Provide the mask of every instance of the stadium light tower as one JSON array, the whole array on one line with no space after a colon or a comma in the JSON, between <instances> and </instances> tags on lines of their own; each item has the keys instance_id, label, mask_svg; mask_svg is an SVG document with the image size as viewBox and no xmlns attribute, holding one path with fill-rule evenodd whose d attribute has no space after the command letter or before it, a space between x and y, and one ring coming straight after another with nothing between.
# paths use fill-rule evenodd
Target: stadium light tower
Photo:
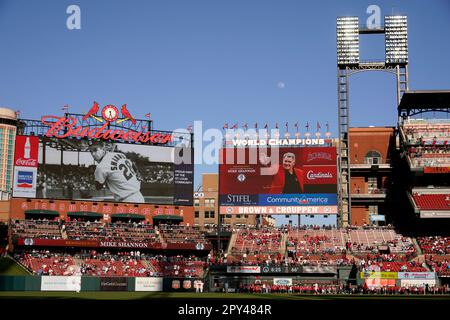
<instances>
[{"instance_id":1,"label":"stadium light tower","mask_svg":"<svg viewBox=\"0 0 450 320\"><path fill-rule=\"evenodd\" d=\"M349 130L350 119L349 112L349 75L365 71L382 71L395 74L397 82L397 105L399 105L403 93L408 90L408 69L407 22L407 16L385 16L384 25L377 28L360 27L358 17L338 17L336 29L337 41L337 67L338 119L339 133L338 156L338 167L340 175L338 181L339 215L339 224L346 227L351 221L351 194L350 185ZM359 34L385 34L385 59L380 61L360 61L359 52Z\"/></svg>"}]
</instances>

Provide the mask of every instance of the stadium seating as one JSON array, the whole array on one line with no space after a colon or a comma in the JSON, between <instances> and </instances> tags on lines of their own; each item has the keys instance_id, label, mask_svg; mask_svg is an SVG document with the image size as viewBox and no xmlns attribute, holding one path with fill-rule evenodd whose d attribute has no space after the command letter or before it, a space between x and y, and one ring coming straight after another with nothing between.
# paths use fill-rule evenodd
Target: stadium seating
<instances>
[{"instance_id":1,"label":"stadium seating","mask_svg":"<svg viewBox=\"0 0 450 320\"><path fill-rule=\"evenodd\" d=\"M178 225L165 225L163 224L158 226L159 234L163 242L170 243L206 243L205 237L203 233L201 232L199 228L190 226Z\"/></svg>"},{"instance_id":2,"label":"stadium seating","mask_svg":"<svg viewBox=\"0 0 450 320\"><path fill-rule=\"evenodd\" d=\"M59 239L63 238L62 237L61 228L61 222L57 221L53 221L45 219L40 220L11 220L12 232L16 237L27 238Z\"/></svg>"},{"instance_id":3,"label":"stadium seating","mask_svg":"<svg viewBox=\"0 0 450 320\"><path fill-rule=\"evenodd\" d=\"M419 209L424 210L450 210L450 194L427 194L423 193L413 192L413 198L416 205Z\"/></svg>"},{"instance_id":4,"label":"stadium seating","mask_svg":"<svg viewBox=\"0 0 450 320\"><path fill-rule=\"evenodd\" d=\"M235 242L231 244L231 253L233 256L251 260L260 258L263 259L271 255L278 255L282 249L282 235L280 230L268 228L260 230L247 228L249 229L238 229L236 232Z\"/></svg>"},{"instance_id":5,"label":"stadium seating","mask_svg":"<svg viewBox=\"0 0 450 320\"><path fill-rule=\"evenodd\" d=\"M113 223L82 221L72 221L64 223L68 239L75 240L86 240L93 239L107 241L136 241L159 242L158 237L152 225L150 225L143 223L133 223L119 222Z\"/></svg>"},{"instance_id":6,"label":"stadium seating","mask_svg":"<svg viewBox=\"0 0 450 320\"><path fill-rule=\"evenodd\" d=\"M380 246L388 248L391 253L410 253L415 251L414 245L411 238L401 236L392 229L382 229L370 228L368 229L350 229L348 232L348 240L351 245L351 250L354 252L370 252L379 250Z\"/></svg>"},{"instance_id":7,"label":"stadium seating","mask_svg":"<svg viewBox=\"0 0 450 320\"><path fill-rule=\"evenodd\" d=\"M450 123L445 119L440 120L438 119L431 120L417 119L408 119L400 129L400 135L402 138L405 149L405 154L408 157L411 167L448 167L450 164Z\"/></svg>"}]
</instances>

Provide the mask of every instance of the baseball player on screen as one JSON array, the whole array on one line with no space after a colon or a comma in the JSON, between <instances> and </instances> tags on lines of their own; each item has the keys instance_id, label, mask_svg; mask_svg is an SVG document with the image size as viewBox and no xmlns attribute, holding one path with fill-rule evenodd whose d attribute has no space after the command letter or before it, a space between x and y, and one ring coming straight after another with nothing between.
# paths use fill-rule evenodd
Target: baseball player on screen
<instances>
[{"instance_id":1,"label":"baseball player on screen","mask_svg":"<svg viewBox=\"0 0 450 320\"><path fill-rule=\"evenodd\" d=\"M136 166L127 158L125 154L116 152L112 152L112 150L108 150L104 142L96 142L88 147L94 159L98 164L95 170L96 189L98 190L102 189L104 185L113 193L115 201L122 202L141 203L145 202L144 198L140 191L141 185L138 175Z\"/></svg>"}]
</instances>

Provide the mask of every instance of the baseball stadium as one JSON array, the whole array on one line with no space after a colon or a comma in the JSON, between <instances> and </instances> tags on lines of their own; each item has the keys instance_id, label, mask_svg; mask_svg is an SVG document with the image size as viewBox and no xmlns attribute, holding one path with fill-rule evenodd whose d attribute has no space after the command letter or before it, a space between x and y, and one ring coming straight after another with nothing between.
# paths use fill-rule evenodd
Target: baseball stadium
<instances>
[{"instance_id":1,"label":"baseball stadium","mask_svg":"<svg viewBox=\"0 0 450 320\"><path fill-rule=\"evenodd\" d=\"M446 301L450 298L450 123L450 90L418 90L409 88L408 17L404 15L386 15L382 26L367 29L357 17L336 17L337 118L329 121L339 130L334 138L327 123L324 133L317 122L317 131L299 132L298 122L294 133L280 131L277 124L274 130L232 126L225 125L217 173L203 173L200 187L194 187L195 130L158 130L149 116L144 119L134 118L132 107L95 102L89 107L79 107L79 113L70 113L67 107L63 115L43 114L40 119L26 119L8 108L0 108L1 175L0 184L0 299L4 301L58 299L101 300L190 301L236 299L243 301L326 301L341 302L345 300ZM396 106L391 109L398 122L389 126L350 127L349 96L353 75L370 71L387 72L395 77ZM383 35L385 44L385 59L368 61L359 58L360 35ZM287 223L277 224L276 217L284 217Z\"/></svg>"}]
</instances>

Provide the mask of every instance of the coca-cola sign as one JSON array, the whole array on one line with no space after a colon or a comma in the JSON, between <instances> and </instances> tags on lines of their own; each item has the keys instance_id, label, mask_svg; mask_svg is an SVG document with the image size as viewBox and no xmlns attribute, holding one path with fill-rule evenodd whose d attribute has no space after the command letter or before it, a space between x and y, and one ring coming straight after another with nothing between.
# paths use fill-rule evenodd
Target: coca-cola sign
<instances>
[{"instance_id":1,"label":"coca-cola sign","mask_svg":"<svg viewBox=\"0 0 450 320\"><path fill-rule=\"evenodd\" d=\"M49 127L49 128L45 135L48 137L53 137L61 139L70 137L81 138L101 139L108 140L125 140L123 141L157 144L166 144L172 141L172 136L170 133L164 134L130 130L112 129L109 128L109 122L104 122L103 126L95 127L88 126L90 127L77 126L78 120L74 117L43 116L40 121Z\"/></svg>"},{"instance_id":2,"label":"coca-cola sign","mask_svg":"<svg viewBox=\"0 0 450 320\"><path fill-rule=\"evenodd\" d=\"M17 136L16 139L14 160L15 166L26 167L31 167L38 168L38 148L39 142L38 137L34 136Z\"/></svg>"},{"instance_id":3,"label":"coca-cola sign","mask_svg":"<svg viewBox=\"0 0 450 320\"><path fill-rule=\"evenodd\" d=\"M18 166L33 167L37 167L37 160L35 159L26 159L20 158L15 161L15 165Z\"/></svg>"}]
</instances>

